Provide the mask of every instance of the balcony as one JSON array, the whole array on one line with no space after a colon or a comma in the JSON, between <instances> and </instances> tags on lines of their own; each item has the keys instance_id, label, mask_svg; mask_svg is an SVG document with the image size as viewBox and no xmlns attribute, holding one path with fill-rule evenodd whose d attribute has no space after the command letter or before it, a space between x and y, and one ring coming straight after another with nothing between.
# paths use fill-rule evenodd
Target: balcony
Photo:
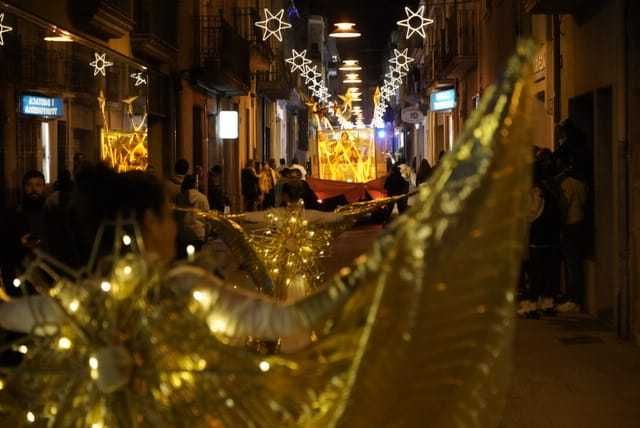
<instances>
[{"instance_id":1,"label":"balcony","mask_svg":"<svg viewBox=\"0 0 640 428\"><path fill-rule=\"evenodd\" d=\"M82 28L91 33L103 39L120 38L132 31L134 25L131 0L74 0L72 9L74 14L74 18L79 28Z\"/></svg>"},{"instance_id":2,"label":"balcony","mask_svg":"<svg viewBox=\"0 0 640 428\"><path fill-rule=\"evenodd\" d=\"M549 15L574 14L579 10L580 4L584 2L580 0L521 0L523 10L528 14L544 14Z\"/></svg>"},{"instance_id":3,"label":"balcony","mask_svg":"<svg viewBox=\"0 0 640 428\"><path fill-rule=\"evenodd\" d=\"M457 10L452 17L447 18L447 23L440 39L440 47L442 70L442 76L447 79L460 79L477 65L477 11L474 6L473 8L465 8Z\"/></svg>"},{"instance_id":4,"label":"balcony","mask_svg":"<svg viewBox=\"0 0 640 428\"><path fill-rule=\"evenodd\" d=\"M230 25L220 16L205 16L200 18L197 27L197 36L198 68L194 76L198 84L208 89L223 93L230 96L244 95L250 91L250 47L249 42L245 39Z\"/></svg>"},{"instance_id":5,"label":"balcony","mask_svg":"<svg viewBox=\"0 0 640 428\"><path fill-rule=\"evenodd\" d=\"M151 62L160 63L170 63L177 53L177 6L175 2L171 1L164 1L160 2L149 0L136 0L134 9L135 23L135 27L131 37L132 45L135 54Z\"/></svg>"},{"instance_id":6,"label":"balcony","mask_svg":"<svg viewBox=\"0 0 640 428\"><path fill-rule=\"evenodd\" d=\"M283 64L279 64L274 71L261 71L256 73L256 90L258 94L266 97L272 100L283 99L289 99L293 85L291 78L291 73L288 73Z\"/></svg>"},{"instance_id":7,"label":"balcony","mask_svg":"<svg viewBox=\"0 0 640 428\"><path fill-rule=\"evenodd\" d=\"M253 72L263 71L265 72L270 70L270 66L276 50L276 42L273 37L266 41L262 40L261 30L253 24L261 19L257 8L246 7L248 8L234 8L234 27L237 31L239 35L249 42L250 46L250 70Z\"/></svg>"}]
</instances>

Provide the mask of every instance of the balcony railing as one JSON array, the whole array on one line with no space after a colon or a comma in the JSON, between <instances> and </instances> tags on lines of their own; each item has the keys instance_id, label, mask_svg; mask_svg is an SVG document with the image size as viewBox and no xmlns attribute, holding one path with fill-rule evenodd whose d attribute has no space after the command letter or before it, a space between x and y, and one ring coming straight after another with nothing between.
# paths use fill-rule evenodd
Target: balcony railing
<instances>
[{"instance_id":1,"label":"balcony railing","mask_svg":"<svg viewBox=\"0 0 640 428\"><path fill-rule=\"evenodd\" d=\"M257 93L273 100L280 99L288 99L290 95L293 86L292 75L288 73L283 64L278 63L272 71L257 72L256 77Z\"/></svg>"},{"instance_id":2,"label":"balcony railing","mask_svg":"<svg viewBox=\"0 0 640 428\"><path fill-rule=\"evenodd\" d=\"M477 64L477 8L460 8L448 19L444 30L441 35L439 52L442 65L442 71L445 78L460 78Z\"/></svg>"},{"instance_id":3,"label":"balcony railing","mask_svg":"<svg viewBox=\"0 0 640 428\"><path fill-rule=\"evenodd\" d=\"M197 40L198 61L201 74L202 83L216 90L231 94L240 95L248 92L250 87L250 80L249 57L250 53L249 42L244 38L220 16L204 16L199 19Z\"/></svg>"},{"instance_id":4,"label":"balcony railing","mask_svg":"<svg viewBox=\"0 0 640 428\"><path fill-rule=\"evenodd\" d=\"M258 9L249 7L239 8L234 8L233 20L233 24L239 35L250 43L251 51L251 70L257 70L266 71L269 67L277 48L277 41L272 37L263 42L263 37L262 30L255 26L255 22L260 21L261 19Z\"/></svg>"},{"instance_id":5,"label":"balcony railing","mask_svg":"<svg viewBox=\"0 0 640 428\"><path fill-rule=\"evenodd\" d=\"M120 38L132 30L134 26L132 0L74 0L73 5L73 12L79 27L84 28L88 31L98 36L106 39L111 38Z\"/></svg>"},{"instance_id":6,"label":"balcony railing","mask_svg":"<svg viewBox=\"0 0 640 428\"><path fill-rule=\"evenodd\" d=\"M177 6L175 1L165 1L159 2L151 0L136 0L135 4L134 13L136 23L132 37L133 50L139 55L152 61L169 62L175 56L177 43Z\"/></svg>"}]
</instances>

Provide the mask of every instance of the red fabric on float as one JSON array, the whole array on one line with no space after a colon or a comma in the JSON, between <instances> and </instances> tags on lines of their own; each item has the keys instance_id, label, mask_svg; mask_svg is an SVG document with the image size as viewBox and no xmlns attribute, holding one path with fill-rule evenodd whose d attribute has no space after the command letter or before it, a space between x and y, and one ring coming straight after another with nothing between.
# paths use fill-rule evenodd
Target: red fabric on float
<instances>
[{"instance_id":1,"label":"red fabric on float","mask_svg":"<svg viewBox=\"0 0 640 428\"><path fill-rule=\"evenodd\" d=\"M367 194L374 199L379 199L386 196L386 192L384 188L385 176L366 183L352 183L340 181L323 180L310 177L306 179L312 190L316 193L317 197L322 200L333 198L343 194L349 203L357 202L363 200Z\"/></svg>"}]
</instances>

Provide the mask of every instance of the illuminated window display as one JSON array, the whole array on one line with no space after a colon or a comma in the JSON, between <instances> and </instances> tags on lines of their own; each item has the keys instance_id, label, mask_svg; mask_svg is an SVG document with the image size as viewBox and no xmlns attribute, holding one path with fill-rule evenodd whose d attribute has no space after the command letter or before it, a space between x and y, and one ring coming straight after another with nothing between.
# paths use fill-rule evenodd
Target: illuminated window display
<instances>
[{"instance_id":1,"label":"illuminated window display","mask_svg":"<svg viewBox=\"0 0 640 428\"><path fill-rule=\"evenodd\" d=\"M318 148L320 179L360 183L368 182L376 178L376 160L374 136L373 129L362 128L358 129L335 131L322 131L318 133Z\"/></svg>"}]
</instances>

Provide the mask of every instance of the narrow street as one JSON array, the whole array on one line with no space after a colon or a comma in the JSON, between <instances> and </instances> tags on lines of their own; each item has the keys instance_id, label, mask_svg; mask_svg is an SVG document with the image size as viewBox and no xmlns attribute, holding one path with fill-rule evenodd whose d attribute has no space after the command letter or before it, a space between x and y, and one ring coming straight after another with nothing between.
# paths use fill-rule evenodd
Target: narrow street
<instances>
[{"instance_id":1,"label":"narrow street","mask_svg":"<svg viewBox=\"0 0 640 428\"><path fill-rule=\"evenodd\" d=\"M627 342L622 342L612 331L590 317L582 315L569 315L533 320L518 319L517 324L514 368L511 387L501 428L637 428L640 423L640 349ZM333 272L337 271L343 263L356 257L367 250L380 231L381 227L365 226L346 233L339 237L327 266Z\"/></svg>"}]
</instances>

